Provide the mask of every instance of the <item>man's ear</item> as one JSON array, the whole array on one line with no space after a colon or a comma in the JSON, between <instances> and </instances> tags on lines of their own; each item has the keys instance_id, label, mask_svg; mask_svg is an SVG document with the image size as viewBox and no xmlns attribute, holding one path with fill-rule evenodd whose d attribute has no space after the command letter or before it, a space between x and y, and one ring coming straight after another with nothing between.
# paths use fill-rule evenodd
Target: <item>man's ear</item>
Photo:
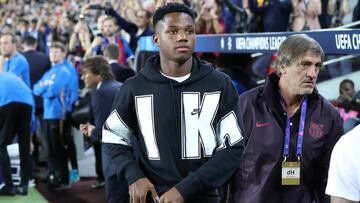
<instances>
[{"instance_id":1,"label":"man's ear","mask_svg":"<svg viewBox=\"0 0 360 203\"><path fill-rule=\"evenodd\" d=\"M159 47L160 45L159 38L158 34L154 34L153 36L153 40L156 46Z\"/></svg>"}]
</instances>

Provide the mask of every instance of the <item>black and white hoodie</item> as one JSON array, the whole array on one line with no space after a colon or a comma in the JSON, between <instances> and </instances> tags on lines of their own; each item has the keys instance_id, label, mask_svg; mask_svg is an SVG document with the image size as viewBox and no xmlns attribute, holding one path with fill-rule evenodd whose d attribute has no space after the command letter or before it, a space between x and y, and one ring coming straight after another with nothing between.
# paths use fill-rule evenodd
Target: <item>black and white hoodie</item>
<instances>
[{"instance_id":1,"label":"black and white hoodie","mask_svg":"<svg viewBox=\"0 0 360 203\"><path fill-rule=\"evenodd\" d=\"M186 202L217 202L216 188L220 187L229 179L240 164L244 147L242 127L242 121L238 113L238 98L237 93L229 77L215 70L211 64L201 61L197 57L193 57L193 63L190 78L180 83L162 75L160 71L160 56L154 56L148 59L145 67L134 77L127 80L123 85L115 99L112 112L103 127L102 139L106 153L118 176L127 180L129 185L141 178L146 177L153 183L159 195L164 193L174 186L181 194ZM135 136L138 146L139 161L134 159L131 136Z\"/></svg>"}]
</instances>

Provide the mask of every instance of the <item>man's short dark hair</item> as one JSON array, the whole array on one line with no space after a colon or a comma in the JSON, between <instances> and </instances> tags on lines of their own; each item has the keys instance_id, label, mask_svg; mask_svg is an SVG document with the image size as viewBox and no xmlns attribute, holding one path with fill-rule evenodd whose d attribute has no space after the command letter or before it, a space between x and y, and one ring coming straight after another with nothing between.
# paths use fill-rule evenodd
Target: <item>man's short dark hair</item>
<instances>
[{"instance_id":1,"label":"man's short dark hair","mask_svg":"<svg viewBox=\"0 0 360 203\"><path fill-rule=\"evenodd\" d=\"M66 49L63 43L59 42L53 42L50 47L51 48L59 49L63 52L66 52Z\"/></svg>"},{"instance_id":2,"label":"man's short dark hair","mask_svg":"<svg viewBox=\"0 0 360 203\"><path fill-rule=\"evenodd\" d=\"M104 51L104 55L108 58L112 60L116 60L118 59L120 54L120 50L118 45L114 43L110 43L105 49Z\"/></svg>"},{"instance_id":3,"label":"man's short dark hair","mask_svg":"<svg viewBox=\"0 0 360 203\"><path fill-rule=\"evenodd\" d=\"M355 86L355 85L353 81L349 79L343 79L345 80L341 81L340 85L339 85L341 89L343 86L344 85L347 83L349 83L352 87L353 89Z\"/></svg>"},{"instance_id":4,"label":"man's short dark hair","mask_svg":"<svg viewBox=\"0 0 360 203\"><path fill-rule=\"evenodd\" d=\"M81 69L85 69L89 70L92 74L97 75L101 75L102 79L105 80L114 80L115 78L114 74L112 73L111 68L107 60L102 56L93 56L95 57L91 57L82 62L81 67Z\"/></svg>"},{"instance_id":5,"label":"man's short dark hair","mask_svg":"<svg viewBox=\"0 0 360 203\"><path fill-rule=\"evenodd\" d=\"M30 35L26 35L23 40L23 42L25 45L33 47L37 45L37 41L35 37L34 39L34 37Z\"/></svg>"},{"instance_id":6,"label":"man's short dark hair","mask_svg":"<svg viewBox=\"0 0 360 203\"><path fill-rule=\"evenodd\" d=\"M192 18L194 21L195 19L195 15L193 11L190 8L183 4L177 3L170 3L158 8L155 12L153 16L153 26L156 27L156 25L159 21L163 20L164 16L170 13L178 12L185 13L189 14Z\"/></svg>"}]
</instances>

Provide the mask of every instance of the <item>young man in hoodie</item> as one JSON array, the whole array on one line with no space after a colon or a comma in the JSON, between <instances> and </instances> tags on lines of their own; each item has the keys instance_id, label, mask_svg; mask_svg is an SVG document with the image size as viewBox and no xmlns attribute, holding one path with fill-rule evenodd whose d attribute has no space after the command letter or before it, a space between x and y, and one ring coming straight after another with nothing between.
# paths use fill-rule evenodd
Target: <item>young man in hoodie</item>
<instances>
[{"instance_id":1,"label":"young man in hoodie","mask_svg":"<svg viewBox=\"0 0 360 203\"><path fill-rule=\"evenodd\" d=\"M242 156L243 148L243 135L240 127L241 119L238 113L238 99L236 90L227 76L215 70L212 65L200 60L193 54L195 43L195 31L194 14L188 7L177 3L171 3L157 9L153 18L153 24L155 28L154 42L160 49L159 55L149 58L145 67L136 76L125 81L116 98L113 105L113 110L104 125L102 135L102 140L105 146L107 155L118 176L128 182L131 202L169 202L173 203L182 202L212 203L219 202L216 189L228 180L236 169ZM133 143L129 140L134 136L137 141L139 160L133 158Z\"/></svg>"}]
</instances>

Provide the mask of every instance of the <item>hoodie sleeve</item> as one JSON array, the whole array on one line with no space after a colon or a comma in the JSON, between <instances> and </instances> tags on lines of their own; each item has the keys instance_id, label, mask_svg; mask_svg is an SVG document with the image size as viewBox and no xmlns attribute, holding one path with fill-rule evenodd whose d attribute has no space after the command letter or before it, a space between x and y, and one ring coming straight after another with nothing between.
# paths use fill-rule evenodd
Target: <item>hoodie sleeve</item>
<instances>
[{"instance_id":1,"label":"hoodie sleeve","mask_svg":"<svg viewBox=\"0 0 360 203\"><path fill-rule=\"evenodd\" d=\"M221 93L218 115L219 119L216 125L217 147L210 159L195 171L192 172L175 186L185 200L206 188L216 188L220 187L229 180L240 164L244 147L242 123L238 110L238 96L235 88L229 79L228 79Z\"/></svg>"},{"instance_id":2,"label":"hoodie sleeve","mask_svg":"<svg viewBox=\"0 0 360 203\"><path fill-rule=\"evenodd\" d=\"M131 141L131 136L134 136L134 129L136 129L136 114L134 107L133 96L125 82L115 98L113 105L113 109L106 121L103 127L102 134L102 141L104 145L105 151L105 155L108 158L109 162L112 166L111 167L115 169L116 173L119 178L125 178L130 185L139 179L145 177L143 173L135 160L133 153L133 147Z\"/></svg>"}]
</instances>

